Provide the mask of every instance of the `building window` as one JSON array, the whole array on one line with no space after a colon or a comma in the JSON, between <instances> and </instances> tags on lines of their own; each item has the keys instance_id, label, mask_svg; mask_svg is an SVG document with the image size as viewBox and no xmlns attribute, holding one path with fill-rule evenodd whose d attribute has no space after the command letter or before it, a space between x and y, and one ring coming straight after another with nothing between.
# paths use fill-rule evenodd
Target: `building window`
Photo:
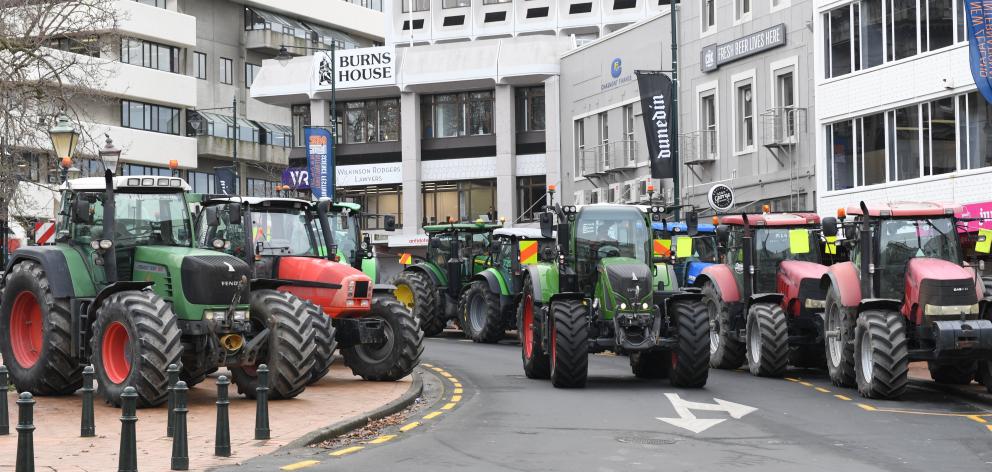
<instances>
[{"instance_id":1,"label":"building window","mask_svg":"<svg viewBox=\"0 0 992 472\"><path fill-rule=\"evenodd\" d=\"M221 57L219 61L219 79L221 83L226 84L233 84L233 61L230 59Z\"/></svg>"},{"instance_id":2,"label":"building window","mask_svg":"<svg viewBox=\"0 0 992 472\"><path fill-rule=\"evenodd\" d=\"M395 217L397 224L397 228L402 228L402 186L398 184L390 185L351 187L340 188L336 190L335 198L341 201L360 204L362 208L362 229L373 230L379 230L384 229L384 217L388 215Z\"/></svg>"},{"instance_id":3,"label":"building window","mask_svg":"<svg viewBox=\"0 0 992 472\"><path fill-rule=\"evenodd\" d=\"M881 65L884 59L883 30L883 9L882 0L864 0L860 2L858 31L860 58L859 64L861 69L865 69Z\"/></svg>"},{"instance_id":4,"label":"building window","mask_svg":"<svg viewBox=\"0 0 992 472\"><path fill-rule=\"evenodd\" d=\"M735 4L735 19L738 21L744 21L749 19L751 15L751 0L734 0Z\"/></svg>"},{"instance_id":5,"label":"building window","mask_svg":"<svg viewBox=\"0 0 992 472\"><path fill-rule=\"evenodd\" d=\"M127 100L121 100L121 127L178 135L180 131L180 110L175 108L149 104Z\"/></svg>"},{"instance_id":6,"label":"building window","mask_svg":"<svg viewBox=\"0 0 992 472\"><path fill-rule=\"evenodd\" d=\"M33 182L41 182L40 175L41 175L40 166L41 159L38 153L30 152L25 152L20 154L20 160L17 171L18 176Z\"/></svg>"},{"instance_id":7,"label":"building window","mask_svg":"<svg viewBox=\"0 0 992 472\"><path fill-rule=\"evenodd\" d=\"M702 140L702 147L708 158L716 158L718 155L718 130L717 119L716 96L715 91L711 91L700 97L700 128L702 131L701 142Z\"/></svg>"},{"instance_id":8,"label":"building window","mask_svg":"<svg viewBox=\"0 0 992 472\"><path fill-rule=\"evenodd\" d=\"M189 171L187 177L188 182L192 188L193 193L208 194L215 194L215 177L213 173Z\"/></svg>"},{"instance_id":9,"label":"building window","mask_svg":"<svg viewBox=\"0 0 992 472\"><path fill-rule=\"evenodd\" d=\"M701 0L701 33L707 33L715 29L716 25L716 15L715 0Z\"/></svg>"},{"instance_id":10,"label":"building window","mask_svg":"<svg viewBox=\"0 0 992 472\"><path fill-rule=\"evenodd\" d=\"M399 100L395 98L387 99L346 102L343 107L343 112L344 124L343 143L352 144L396 141L399 139L400 117Z\"/></svg>"},{"instance_id":11,"label":"building window","mask_svg":"<svg viewBox=\"0 0 992 472\"><path fill-rule=\"evenodd\" d=\"M992 106L987 102L976 92L974 92L958 97L960 122L958 122L961 139L961 169L975 169L992 166L992 134L988 130L992 129Z\"/></svg>"},{"instance_id":12,"label":"building window","mask_svg":"<svg viewBox=\"0 0 992 472\"><path fill-rule=\"evenodd\" d=\"M277 196L276 186L282 183L263 179L249 178L246 181L246 188L248 196L265 197Z\"/></svg>"},{"instance_id":13,"label":"building window","mask_svg":"<svg viewBox=\"0 0 992 472\"><path fill-rule=\"evenodd\" d=\"M774 77L775 105L778 109L775 117L781 121L776 124L786 137L795 137L796 111L794 73L791 68L784 72L777 72Z\"/></svg>"},{"instance_id":14,"label":"building window","mask_svg":"<svg viewBox=\"0 0 992 472\"><path fill-rule=\"evenodd\" d=\"M411 4L414 12L425 11L430 10L430 0L400 0L402 4L402 13L409 13Z\"/></svg>"},{"instance_id":15,"label":"building window","mask_svg":"<svg viewBox=\"0 0 992 472\"><path fill-rule=\"evenodd\" d=\"M635 125L634 104L623 105L623 151L625 161L632 163L637 161L637 152L635 137Z\"/></svg>"},{"instance_id":16,"label":"building window","mask_svg":"<svg viewBox=\"0 0 992 472\"><path fill-rule=\"evenodd\" d=\"M245 62L245 86L250 88L261 69L260 65Z\"/></svg>"},{"instance_id":17,"label":"building window","mask_svg":"<svg viewBox=\"0 0 992 472\"><path fill-rule=\"evenodd\" d=\"M140 3L152 6L159 8L167 8L167 0L133 0Z\"/></svg>"},{"instance_id":18,"label":"building window","mask_svg":"<svg viewBox=\"0 0 992 472\"><path fill-rule=\"evenodd\" d=\"M262 122L257 122L262 131L261 135L260 143L265 144L282 147L291 147L293 144L293 131L291 127L277 124Z\"/></svg>"},{"instance_id":19,"label":"building window","mask_svg":"<svg viewBox=\"0 0 992 472\"><path fill-rule=\"evenodd\" d=\"M890 142L895 144L889 148L889 173L891 181L913 179L921 176L920 162L921 158L921 135L919 105L913 105L888 112L888 121L895 124L888 127Z\"/></svg>"},{"instance_id":20,"label":"building window","mask_svg":"<svg viewBox=\"0 0 992 472\"><path fill-rule=\"evenodd\" d=\"M471 0L442 0L442 8L448 9L449 8L454 8L467 7L471 6Z\"/></svg>"},{"instance_id":21,"label":"building window","mask_svg":"<svg viewBox=\"0 0 992 472\"><path fill-rule=\"evenodd\" d=\"M753 152L754 148L754 104L752 88L752 84L750 82L737 85L736 90L735 151L739 153Z\"/></svg>"},{"instance_id":22,"label":"building window","mask_svg":"<svg viewBox=\"0 0 992 472\"><path fill-rule=\"evenodd\" d=\"M602 112L597 115L597 122L599 133L599 145L597 153L601 168L609 169L610 160L609 147L610 140L609 127L609 116L608 112Z\"/></svg>"},{"instance_id":23,"label":"building window","mask_svg":"<svg viewBox=\"0 0 992 472\"><path fill-rule=\"evenodd\" d=\"M449 220L456 221L473 221L482 215L486 215L491 212L495 213L496 189L496 179L491 179L484 180L449 182L425 182L422 186L422 191L425 221L429 223L445 222Z\"/></svg>"},{"instance_id":24,"label":"building window","mask_svg":"<svg viewBox=\"0 0 992 472\"><path fill-rule=\"evenodd\" d=\"M954 43L954 0L921 0L919 5L924 9L920 11L921 37L921 44L923 51L930 51L949 46Z\"/></svg>"},{"instance_id":25,"label":"building window","mask_svg":"<svg viewBox=\"0 0 992 472\"><path fill-rule=\"evenodd\" d=\"M310 105L292 105L291 110L291 117L294 140L293 147L304 147L304 132L305 128L310 126Z\"/></svg>"},{"instance_id":26,"label":"building window","mask_svg":"<svg viewBox=\"0 0 992 472\"><path fill-rule=\"evenodd\" d=\"M513 1L511 0L483 0L483 4L485 5L496 4L509 3Z\"/></svg>"},{"instance_id":27,"label":"building window","mask_svg":"<svg viewBox=\"0 0 992 472\"><path fill-rule=\"evenodd\" d=\"M516 89L516 110L517 132L538 131L545 131L545 93L543 85L538 87L520 88Z\"/></svg>"},{"instance_id":28,"label":"building window","mask_svg":"<svg viewBox=\"0 0 992 472\"><path fill-rule=\"evenodd\" d=\"M122 175L129 176L172 176L172 172L170 169L161 167L132 164L124 164Z\"/></svg>"},{"instance_id":29,"label":"building window","mask_svg":"<svg viewBox=\"0 0 992 472\"><path fill-rule=\"evenodd\" d=\"M828 77L834 77L852 72L851 64L852 60L851 41L851 5L846 6L829 12L825 30L828 53L824 55L827 61Z\"/></svg>"},{"instance_id":30,"label":"building window","mask_svg":"<svg viewBox=\"0 0 992 472\"><path fill-rule=\"evenodd\" d=\"M260 143L259 128L251 122L240 117L235 122L232 116L203 111L195 111L189 110L187 120L191 134L211 136L228 139L232 139L236 136L241 141Z\"/></svg>"},{"instance_id":31,"label":"building window","mask_svg":"<svg viewBox=\"0 0 992 472\"><path fill-rule=\"evenodd\" d=\"M195 52L194 55L194 77L201 80L207 80L207 56L205 53Z\"/></svg>"},{"instance_id":32,"label":"building window","mask_svg":"<svg viewBox=\"0 0 992 472\"><path fill-rule=\"evenodd\" d=\"M101 57L101 42L97 36L88 36L90 37L76 38L56 37L48 40L48 47L76 54L86 55L93 57Z\"/></svg>"},{"instance_id":33,"label":"building window","mask_svg":"<svg viewBox=\"0 0 992 472\"><path fill-rule=\"evenodd\" d=\"M517 201L518 205L516 222L529 222L536 221L537 214L543 211L543 203L545 202L546 186L546 176L519 177L517 180L518 196Z\"/></svg>"},{"instance_id":34,"label":"building window","mask_svg":"<svg viewBox=\"0 0 992 472\"><path fill-rule=\"evenodd\" d=\"M582 119L574 120L574 141L575 163L575 168L576 176L585 174L583 165L586 146L584 120Z\"/></svg>"},{"instance_id":35,"label":"building window","mask_svg":"<svg viewBox=\"0 0 992 472\"><path fill-rule=\"evenodd\" d=\"M833 190L841 190L853 187L853 162L854 148L852 122L845 121L828 126L826 135L828 161L827 171L828 189Z\"/></svg>"},{"instance_id":36,"label":"building window","mask_svg":"<svg viewBox=\"0 0 992 472\"><path fill-rule=\"evenodd\" d=\"M179 48L137 39L127 38L121 39L121 62L134 65L174 73L179 73Z\"/></svg>"},{"instance_id":37,"label":"building window","mask_svg":"<svg viewBox=\"0 0 992 472\"><path fill-rule=\"evenodd\" d=\"M452 94L426 95L422 99L422 110L423 138L442 138L473 135L493 135L493 91L481 91Z\"/></svg>"}]
</instances>

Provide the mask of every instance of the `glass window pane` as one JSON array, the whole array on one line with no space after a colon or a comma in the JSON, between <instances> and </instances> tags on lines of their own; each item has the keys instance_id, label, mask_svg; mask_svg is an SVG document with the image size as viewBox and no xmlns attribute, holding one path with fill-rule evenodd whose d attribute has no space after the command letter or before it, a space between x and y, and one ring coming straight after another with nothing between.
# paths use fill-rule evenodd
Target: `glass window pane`
<instances>
[{"instance_id":1,"label":"glass window pane","mask_svg":"<svg viewBox=\"0 0 992 472\"><path fill-rule=\"evenodd\" d=\"M861 15L860 44L862 68L868 68L880 65L883 61L883 31L882 0L862 0L861 5Z\"/></svg>"},{"instance_id":2,"label":"glass window pane","mask_svg":"<svg viewBox=\"0 0 992 472\"><path fill-rule=\"evenodd\" d=\"M862 120L863 133L861 145L864 161L863 180L864 185L873 185L885 182L885 134L884 113L866 116Z\"/></svg>"},{"instance_id":3,"label":"glass window pane","mask_svg":"<svg viewBox=\"0 0 992 472\"><path fill-rule=\"evenodd\" d=\"M890 59L897 60L912 56L917 54L916 40L918 31L917 26L917 0L891 0L889 11L887 28L889 28L888 42Z\"/></svg>"},{"instance_id":4,"label":"glass window pane","mask_svg":"<svg viewBox=\"0 0 992 472\"><path fill-rule=\"evenodd\" d=\"M832 163L833 185L832 190L839 190L853 188L853 155L854 155L852 122L848 121L832 124Z\"/></svg>"},{"instance_id":5,"label":"glass window pane","mask_svg":"<svg viewBox=\"0 0 992 472\"><path fill-rule=\"evenodd\" d=\"M926 15L926 20L928 24L927 31L927 36L929 43L929 50L939 49L953 44L954 40L953 0L925 0L927 7Z\"/></svg>"},{"instance_id":6,"label":"glass window pane","mask_svg":"<svg viewBox=\"0 0 992 472\"><path fill-rule=\"evenodd\" d=\"M851 72L851 53L850 49L851 31L850 27L851 20L849 7L845 6L834 10L829 13L830 57L830 77L834 77L849 73Z\"/></svg>"},{"instance_id":7,"label":"glass window pane","mask_svg":"<svg viewBox=\"0 0 992 472\"><path fill-rule=\"evenodd\" d=\"M920 145L919 135L920 127L918 105L895 110L895 126L896 180L904 180L920 177Z\"/></svg>"},{"instance_id":8,"label":"glass window pane","mask_svg":"<svg viewBox=\"0 0 992 472\"><path fill-rule=\"evenodd\" d=\"M956 170L956 147L957 139L955 118L954 101L952 97L939 100L930 103L931 114L929 123L931 143L931 167L927 173L929 175L934 175L952 172Z\"/></svg>"}]
</instances>

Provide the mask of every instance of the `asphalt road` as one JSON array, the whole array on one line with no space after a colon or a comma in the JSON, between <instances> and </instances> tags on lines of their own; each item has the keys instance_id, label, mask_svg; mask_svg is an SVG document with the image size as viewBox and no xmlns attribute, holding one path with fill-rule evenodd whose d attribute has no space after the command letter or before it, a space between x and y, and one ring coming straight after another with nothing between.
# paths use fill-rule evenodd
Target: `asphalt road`
<instances>
[{"instance_id":1,"label":"asphalt road","mask_svg":"<svg viewBox=\"0 0 992 472\"><path fill-rule=\"evenodd\" d=\"M672 389L667 380L643 381L632 377L626 357L592 355L588 388L576 390L557 390L547 382L524 378L517 344L509 341L499 345L479 345L452 337L429 340L423 362L442 368L464 386L464 397L456 407L406 433L386 432L397 438L334 458L325 450L304 449L295 454L253 460L238 470L273 470L298 460L320 461L300 470L315 471L509 471L708 471L712 470L809 471L885 471L992 470L992 410L921 387L912 387L902 401L869 401L859 398L856 391L832 387L823 372L791 370L787 379L760 379L742 371L711 371L708 385L702 390ZM698 418L724 421L673 421L689 428L708 428L696 433L658 418L687 418L686 413ZM730 411L704 411L705 404L719 406L715 398L734 403ZM690 409L678 411L673 401Z\"/></svg>"}]
</instances>

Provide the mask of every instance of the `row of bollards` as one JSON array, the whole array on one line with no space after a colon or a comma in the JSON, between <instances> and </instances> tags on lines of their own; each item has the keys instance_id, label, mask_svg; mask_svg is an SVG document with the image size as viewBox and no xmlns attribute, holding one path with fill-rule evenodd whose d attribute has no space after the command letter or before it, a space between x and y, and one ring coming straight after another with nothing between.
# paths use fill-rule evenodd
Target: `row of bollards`
<instances>
[{"instance_id":1,"label":"row of bollards","mask_svg":"<svg viewBox=\"0 0 992 472\"><path fill-rule=\"evenodd\" d=\"M188 411L188 389L186 382L178 380L178 366L169 365L169 408L167 432L173 439L171 470L189 470L187 417ZM137 472L137 447L136 432L138 395L134 387L127 386L121 396L121 430L118 472ZM33 417L33 408L36 402L30 392L22 392L17 401L18 408L16 472L34 472ZM229 457L231 453L228 388L231 381L225 376L220 376L217 381L217 411L215 456ZM268 415L268 381L269 369L263 364L258 367L258 384L256 388L256 413L255 440L270 439ZM83 369L83 402L81 422L81 437L95 437L93 402L94 390L93 386L94 372L92 365ZM8 372L6 366L0 365L0 435L9 433L9 420L7 408Z\"/></svg>"}]
</instances>

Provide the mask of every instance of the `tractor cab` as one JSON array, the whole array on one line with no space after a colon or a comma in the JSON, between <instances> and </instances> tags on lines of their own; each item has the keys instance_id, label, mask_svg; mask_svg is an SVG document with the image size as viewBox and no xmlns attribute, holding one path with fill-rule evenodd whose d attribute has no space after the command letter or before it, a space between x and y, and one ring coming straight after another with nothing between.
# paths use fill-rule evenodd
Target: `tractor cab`
<instances>
[{"instance_id":1,"label":"tractor cab","mask_svg":"<svg viewBox=\"0 0 992 472\"><path fill-rule=\"evenodd\" d=\"M360 204L348 202L334 202L328 206L327 210L321 214L321 218L327 219L336 250L341 261L346 262L370 277L374 283L379 283L378 274L378 268L372 249L372 243L370 235L361 231L365 228L363 221L382 219L382 229L388 232L396 231L396 220L394 215L384 215L362 214ZM326 246L322 244L319 248L322 254L326 254Z\"/></svg>"},{"instance_id":2,"label":"tractor cab","mask_svg":"<svg viewBox=\"0 0 992 472\"><path fill-rule=\"evenodd\" d=\"M688 225L683 222L653 222L652 227L654 240L653 245L655 256L672 258L676 262L672 265L676 275L679 286L687 287L692 286L699 274L707 267L718 262L718 248L716 234L716 226L711 224L697 224L697 235L688 235ZM691 238L690 247L683 247L681 257L675 243L680 240L687 241L681 238Z\"/></svg>"}]
</instances>

